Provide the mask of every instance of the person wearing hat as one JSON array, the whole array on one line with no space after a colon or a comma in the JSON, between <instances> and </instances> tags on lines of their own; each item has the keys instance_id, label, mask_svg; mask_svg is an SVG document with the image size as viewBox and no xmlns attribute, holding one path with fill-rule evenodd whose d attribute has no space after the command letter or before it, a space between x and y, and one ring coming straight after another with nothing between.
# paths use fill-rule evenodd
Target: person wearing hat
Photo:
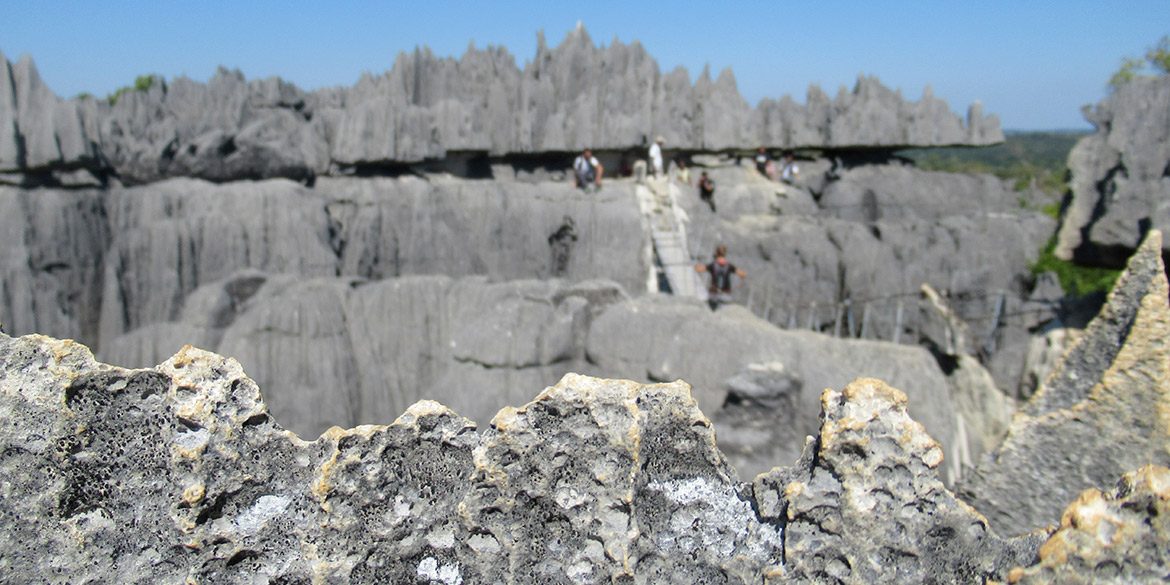
<instances>
[{"instance_id":1,"label":"person wearing hat","mask_svg":"<svg viewBox=\"0 0 1170 585\"><path fill-rule=\"evenodd\" d=\"M661 147L665 140L663 136L658 136L654 144L649 147L649 157L651 165L651 170L655 177L660 178L664 176L664 168L663 157Z\"/></svg>"}]
</instances>

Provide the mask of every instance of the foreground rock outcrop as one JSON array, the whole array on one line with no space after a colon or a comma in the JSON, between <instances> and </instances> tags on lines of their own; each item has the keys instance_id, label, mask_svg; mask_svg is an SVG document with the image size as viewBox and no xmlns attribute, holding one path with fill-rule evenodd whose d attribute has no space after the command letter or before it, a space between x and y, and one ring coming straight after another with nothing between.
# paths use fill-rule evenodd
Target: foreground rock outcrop
<instances>
[{"instance_id":1,"label":"foreground rock outcrop","mask_svg":"<svg viewBox=\"0 0 1170 585\"><path fill-rule=\"evenodd\" d=\"M963 478L960 493L989 519L992 526L1004 534L1019 534L1055 523L1063 504L1085 489L1107 489L1121 474L1147 464L1170 465L1170 346L1170 298L1162 255L1162 234L1155 230L1150 233L1111 292L1107 304L1057 364L1033 397L1018 410L1005 439L994 451L988 452L975 470Z\"/></svg>"},{"instance_id":2,"label":"foreground rock outcrop","mask_svg":"<svg viewBox=\"0 0 1170 585\"><path fill-rule=\"evenodd\" d=\"M920 101L911 103L873 78L860 77L852 91L842 88L834 99L813 85L803 106L787 96L751 107L740 95L730 69L713 79L705 70L693 85L683 68L664 74L639 42L597 47L582 27L570 32L558 47L548 48L541 33L537 53L522 71L505 48L470 49L459 59L438 59L427 48L399 56L387 74L363 76L354 86L306 92L277 78L246 81L241 73L222 69L206 84L181 78L122 93L113 105L88 97L63 102L44 85L27 55L13 65L0 53L0 181L21 184L103 184L111 174L126 183L144 183L181 175L219 182L280 177L309 182L314 176L374 169L383 172L428 160L465 164L485 158L550 153L559 156L586 148L615 151L645 146L659 134L673 147L696 152L752 148L760 144L778 148L883 148L993 144L1003 140L997 117L984 115L978 102L970 107L966 124L927 88Z\"/></svg>"},{"instance_id":3,"label":"foreground rock outcrop","mask_svg":"<svg viewBox=\"0 0 1170 585\"><path fill-rule=\"evenodd\" d=\"M35 336L16 339L2 336L0 346L4 494L0 530L5 536L1 563L9 582L235 583L278 582L598 583L626 579L636 582L927 582L977 583L1033 561L1044 534L1012 540L999 539L980 516L949 495L934 471L943 458L940 447L905 414L906 396L875 380L863 380L824 395L824 425L800 462L743 485L715 445L713 430L682 383L649 386L569 375L525 407L503 409L484 432L435 402L417 402L392 425L334 429L311 443L281 429L236 361L188 347L154 370L125 370L98 364L82 345ZM878 541L884 523L901 537Z\"/></svg>"},{"instance_id":4,"label":"foreground rock outcrop","mask_svg":"<svg viewBox=\"0 0 1170 585\"><path fill-rule=\"evenodd\" d=\"M1088 328L1014 422L1010 435L962 491L989 515L1035 520L1040 529L1014 538L1014 524L990 520L955 496L938 477L945 451L909 414L908 396L876 379L861 379L820 395L820 423L793 466L773 468L745 484L715 443L715 430L683 382L648 385L569 374L526 406L502 408L484 430L434 401L418 401L389 426L333 427L311 443L282 428L236 360L188 347L155 368L128 370L99 363L81 344L34 335L16 339L0 333L0 566L9 582L242 583L266 582L583 583L984 583L992 580L1033 583L1157 582L1166 579L1170 468L1147 465L1104 494L1095 486L1075 497L1087 478L1105 488L1123 473L1108 474L1131 461L1164 458L1170 441L1163 425L1167 287L1156 230L1132 262L1105 310ZM739 373L730 385L739 404L793 407L802 377L767 364ZM1074 499L1057 532L1060 507Z\"/></svg>"}]
</instances>

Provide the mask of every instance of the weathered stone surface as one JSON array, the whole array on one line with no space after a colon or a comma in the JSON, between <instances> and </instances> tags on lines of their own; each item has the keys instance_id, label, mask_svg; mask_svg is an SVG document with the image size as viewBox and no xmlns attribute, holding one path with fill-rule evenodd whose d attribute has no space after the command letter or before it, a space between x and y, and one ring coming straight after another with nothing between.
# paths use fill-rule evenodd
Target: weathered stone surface
<instances>
[{"instance_id":1,"label":"weathered stone surface","mask_svg":"<svg viewBox=\"0 0 1170 585\"><path fill-rule=\"evenodd\" d=\"M907 396L877 380L861 378L839 391L828 389L822 395L823 420L818 437L807 442L805 454L793 469L779 468L756 477L754 489L762 517L779 520L784 525L786 561L783 576L773 582L812 583L978 583L1004 575L1012 566L1033 563L1044 532L1008 541L997 536L983 517L959 500L940 483L935 470L943 459L943 449L906 413Z\"/></svg>"},{"instance_id":2,"label":"weathered stone surface","mask_svg":"<svg viewBox=\"0 0 1170 585\"><path fill-rule=\"evenodd\" d=\"M52 169L71 169L79 167L97 166L101 155L98 146L98 137L90 134L81 113L83 109L74 102L66 102L57 97L42 81L29 55L25 54L14 65L0 52L0 173L19 171L46 172Z\"/></svg>"},{"instance_id":3,"label":"weathered stone surface","mask_svg":"<svg viewBox=\"0 0 1170 585\"><path fill-rule=\"evenodd\" d=\"M7 332L43 332L84 341L96 342L101 304L103 269L111 238L100 193L88 190L68 191L53 189L22 189L0 186L0 316Z\"/></svg>"},{"instance_id":4,"label":"weathered stone surface","mask_svg":"<svg viewBox=\"0 0 1170 585\"><path fill-rule=\"evenodd\" d=\"M25 173L51 169L114 172L126 183L143 183L181 175L219 182L282 177L300 181L357 168L444 159L452 152L476 151L499 157L507 154L578 151L586 147L616 151L645 146L649 137L664 135L670 148L705 151L752 148L761 144L779 148L888 148L1002 142L998 120L973 106L966 124L927 89L919 103L909 102L871 77L861 77L852 91L842 88L834 100L813 86L803 107L790 99L765 100L754 110L740 95L730 68L713 80L706 69L692 86L684 69L664 74L639 42L596 47L584 28L576 28L556 48L548 48L541 33L536 56L521 71L505 48L469 49L460 59L438 59L426 48L399 55L388 73L363 76L354 86L306 92L278 79L246 81L241 73L221 68L206 85L182 77L165 84L160 78L146 91L127 91L112 105L87 98L63 102L43 85L27 55L14 66L5 59L0 92L0 171Z\"/></svg>"},{"instance_id":5,"label":"weathered stone surface","mask_svg":"<svg viewBox=\"0 0 1170 585\"><path fill-rule=\"evenodd\" d=\"M863 380L824 395L824 424L799 463L743 485L716 446L713 430L682 383L650 385L569 375L522 408L504 408L485 432L433 401L415 403L391 425L332 429L312 443L281 429L237 361L187 347L155 369L127 370L100 365L82 345L38 336L0 337L0 442L4 446L0 531L5 536L0 562L9 582L235 583L320 581L334 583L403 582L477 583L606 582L978 583L1003 576L1013 564L1031 564L1044 534L1006 541L994 535L982 518L953 498L934 475L943 451L906 413L906 396L874 380Z\"/></svg>"},{"instance_id":6,"label":"weathered stone surface","mask_svg":"<svg viewBox=\"0 0 1170 585\"><path fill-rule=\"evenodd\" d=\"M1070 196L1065 205L1055 253L1059 257L1085 263L1121 267L1150 227L1165 231L1170 229L1170 74L1150 78L1139 78L1118 88L1093 108L1085 107L1085 117L1096 126L1098 132L1081 140L1069 155L1069 168L1071 173Z\"/></svg>"},{"instance_id":7,"label":"weathered stone surface","mask_svg":"<svg viewBox=\"0 0 1170 585\"><path fill-rule=\"evenodd\" d=\"M647 267L642 255L647 243L632 186L629 182L607 184L601 191L587 196L565 184L548 182L537 184L461 180L439 175L426 178L372 179L322 178L312 191L325 197L328 215L336 232L332 237L340 260L339 274L375 279L414 274L442 274L450 276L488 275L501 280L564 278L568 280L611 279L632 291L643 287ZM571 222L578 237L566 245L555 263L550 238L565 222Z\"/></svg>"},{"instance_id":8,"label":"weathered stone surface","mask_svg":"<svg viewBox=\"0 0 1170 585\"><path fill-rule=\"evenodd\" d=\"M202 284L215 281L243 268L294 274L309 278L336 274L337 259L330 241L328 220L323 199L301 186L284 180L216 185L194 179L178 179L154 185L111 191L105 205L113 238L105 265L99 343L111 342L115 337L151 323L171 321L178 318L184 298Z\"/></svg>"},{"instance_id":9,"label":"weathered stone surface","mask_svg":"<svg viewBox=\"0 0 1170 585\"><path fill-rule=\"evenodd\" d=\"M474 420L485 422L501 405L523 401L514 389L548 386L567 371L612 376L584 358L590 320L615 298L641 294L649 267L648 243L628 180L607 181L601 192L585 195L564 184L466 180L436 174L395 178L322 178L311 188L285 180L217 184L188 178L98 191L4 190L7 271L0 308L9 332L47 331L91 342L103 360L129 366L149 366L193 342L244 360L271 395L271 406L289 428L312 437L334 424L349 426L390 418L423 396L438 397ZM819 217L815 201L804 188L794 188L779 205L785 215L771 216L776 186L729 162L713 169L741 209L712 214L693 191L684 190L679 201L689 212L694 249L725 241L752 277L739 299L776 324L803 327L810 316L806 306L792 316L793 304L821 299L856 298L852 318L868 337L894 338L895 299L862 303L898 291L916 291L923 278L971 295L957 298L967 312L992 312L995 296L970 293L998 286L1019 288L1005 273L1021 270L1039 245L1042 222L1010 215L902 221L876 224ZM752 361L789 360L762 355L748 360L729 352L721 355L718 376L692 372L698 397L711 412L722 402L727 378ZM545 347L571 330L573 352L545 350L557 359L505 356L511 347ZM565 291L588 279L611 282L595 292L610 299L563 305ZM479 327L493 331L516 327L508 345L477 339L479 349L452 351L450 342L469 343ZM383 284L399 277L450 274L442 286ZM478 275L499 283L498 293L449 293L486 287L453 283ZM834 306L819 307L818 330L834 332ZM549 237L570 224L577 238L554 250ZM909 303L901 340L915 342L916 314ZM319 388L361 388L347 405ZM867 372L848 369L830 383L810 378L816 385L840 385ZM306 369L301 365L317 355L334 355L339 363ZM884 376L915 395L914 384L883 371L870 374ZM954 432L936 429L924 413L929 428L950 448ZM814 386L802 412L811 420L817 410ZM561 284L531 287L524 279L565 278ZM987 432L964 421L969 441ZM345 343L333 345L312 336L322 331ZM645 366L621 374L635 379L645 379ZM783 450L794 458L802 434ZM679 349L704 352L701 339ZM43 265L45 274L29 278L30 267ZM679 352L674 362L703 362ZM753 471L765 470L772 462L758 459ZM1009 291L1007 313L1019 298ZM402 327L403 320L432 326ZM950 460L968 460L955 451Z\"/></svg>"},{"instance_id":10,"label":"weathered stone surface","mask_svg":"<svg viewBox=\"0 0 1170 585\"><path fill-rule=\"evenodd\" d=\"M1168 418L1170 378L1170 311L1167 282L1161 256L1162 238L1156 229L1147 237L1114 288L1105 307L1063 357L1030 401L1024 404L1014 418L1007 437L996 450L987 454L974 473L964 478L960 494L984 514L999 532L1016 534L1057 523L1061 507L1053 501L1071 501L1081 490L1107 487L1123 473L1149 463L1164 465L1170 462Z\"/></svg>"},{"instance_id":11,"label":"weathered stone surface","mask_svg":"<svg viewBox=\"0 0 1170 585\"><path fill-rule=\"evenodd\" d=\"M1087 490L1064 512L1059 529L1039 551L1040 563L1028 568L1016 568L1009 574L1008 582L1024 585L1059 584L1165 583L1170 577L1170 481L1170 468L1148 465L1125 475L1114 488L1104 493L1096 489Z\"/></svg>"},{"instance_id":12,"label":"weathered stone surface","mask_svg":"<svg viewBox=\"0 0 1170 585\"><path fill-rule=\"evenodd\" d=\"M805 175L802 161L801 185L787 188L785 196L777 197L774 185L747 167L717 166L719 189L731 191L726 197L717 190L718 214L714 213L690 190L681 199L691 219L689 231L694 252L704 259L716 242L728 245L732 261L750 276L735 292L736 299L780 326L810 328L825 332L849 332L852 317L852 334L882 339L917 340L925 324L914 307L922 283L946 292L959 315L969 318L974 348L986 353L994 381L1006 393L1014 395L1023 371L1025 350L1032 330L1055 316L1035 302L1029 284L1034 279L1029 269L1057 224L1040 212L1019 209L1018 194L997 178L923 172L906 166L870 164L819 168L824 179ZM807 183L821 183L823 191L810 193ZM836 325L839 310L843 324Z\"/></svg>"},{"instance_id":13,"label":"weathered stone surface","mask_svg":"<svg viewBox=\"0 0 1170 585\"><path fill-rule=\"evenodd\" d=\"M838 339L806 331L782 331L737 306L727 306L714 313L698 302L688 302L665 296L649 296L610 306L593 321L587 344L587 360L608 375L643 381L687 380L700 407L707 412L727 411L713 416L717 423L741 424L740 431L732 430L728 438L735 464L745 476L764 471L777 463L766 459L772 453L789 458L778 463L790 463L801 444L771 445L772 435L747 433L742 419L727 404L728 381L753 363L780 362L785 372L802 382L787 399L796 414L783 414L755 408L761 426L780 417L790 419L797 428L782 432L796 439L815 433L822 389L843 387L857 377L880 376L898 383L912 398L912 412L945 446L949 461L943 470L948 482L957 479L963 461L967 445L960 446L958 415L944 376L933 357L923 348L874 341Z\"/></svg>"}]
</instances>

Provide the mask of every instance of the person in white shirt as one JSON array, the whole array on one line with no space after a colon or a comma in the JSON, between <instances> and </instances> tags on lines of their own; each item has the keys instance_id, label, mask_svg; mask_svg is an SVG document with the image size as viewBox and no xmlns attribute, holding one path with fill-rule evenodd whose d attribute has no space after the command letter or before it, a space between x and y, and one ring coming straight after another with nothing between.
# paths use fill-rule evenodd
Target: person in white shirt
<instances>
[{"instance_id":1,"label":"person in white shirt","mask_svg":"<svg viewBox=\"0 0 1170 585\"><path fill-rule=\"evenodd\" d=\"M600 162L592 154L591 149L586 149L583 153L575 159L573 164L575 183L575 187L586 190L593 184L599 190L604 169Z\"/></svg>"},{"instance_id":2,"label":"person in white shirt","mask_svg":"<svg viewBox=\"0 0 1170 585\"><path fill-rule=\"evenodd\" d=\"M799 173L799 169L793 160L793 155L787 155L782 168L781 177L782 181L789 184L793 184L798 177Z\"/></svg>"},{"instance_id":3,"label":"person in white shirt","mask_svg":"<svg viewBox=\"0 0 1170 585\"><path fill-rule=\"evenodd\" d=\"M663 157L661 147L665 140L663 136L658 136L654 144L649 147L649 157L651 165L651 170L655 177L664 177L664 168Z\"/></svg>"}]
</instances>

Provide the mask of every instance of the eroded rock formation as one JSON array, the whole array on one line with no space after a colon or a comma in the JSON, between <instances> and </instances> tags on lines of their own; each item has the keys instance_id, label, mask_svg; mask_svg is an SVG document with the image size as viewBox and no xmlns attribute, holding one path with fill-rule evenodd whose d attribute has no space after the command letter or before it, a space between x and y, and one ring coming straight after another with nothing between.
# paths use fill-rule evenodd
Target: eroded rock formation
<instances>
[{"instance_id":1,"label":"eroded rock formation","mask_svg":"<svg viewBox=\"0 0 1170 585\"><path fill-rule=\"evenodd\" d=\"M1109 486L1111 472L1132 461L1165 457L1168 432L1163 428L1167 286L1156 230L1135 257L1108 304L1013 423L1009 436L962 492L997 521L990 521L950 493L939 477L946 451L910 416L908 396L878 380L862 379L820 394L820 423L793 467L777 467L745 484L715 442L716 432L684 382L649 385L570 374L522 408L504 407L484 430L434 401L418 401L389 426L334 427L310 443L281 428L238 361L188 347L154 369L127 370L98 363L84 345L40 336L0 337L0 430L2 569L10 582L348 582L509 583L566 582L900 583L1075 582L1088 576L1107 582L1156 582L1167 575L1167 468L1150 465L1125 477L1112 493L1091 486L1068 508L1055 535L1060 494L1076 494L1085 479ZM794 406L801 378L766 363L739 373L731 385L739 405ZM1040 529L1019 537L1002 537L1018 531L1004 517L1038 519ZM610 295L603 287L581 288L595 302ZM1017 490L1015 498L995 496L1004 485ZM722 417L736 414L725 402Z\"/></svg>"},{"instance_id":2,"label":"eroded rock formation","mask_svg":"<svg viewBox=\"0 0 1170 585\"><path fill-rule=\"evenodd\" d=\"M944 452L907 413L907 396L877 380L860 380L822 394L822 426L793 467L779 467L744 484L716 446L714 432L682 383L648 385L570 375L522 408L505 408L485 431L435 402L419 401L391 425L336 429L309 443L282 429L236 361L189 347L154 369L129 370L98 364L84 346L41 336L0 337L0 406L7 414L0 429L4 474L0 529L5 536L0 565L10 583L90 581L136 583L372 582L491 583L575 582L890 583L1076 582L1088 573L1112 583L1157 580L1166 575L1167 468L1149 467L1125 477L1114 492L1086 491L1064 515L1061 530L1006 539L944 487L936 474Z\"/></svg>"},{"instance_id":3,"label":"eroded rock formation","mask_svg":"<svg viewBox=\"0 0 1170 585\"><path fill-rule=\"evenodd\" d=\"M180 176L216 181L281 177L301 181L318 175L452 158L460 152L495 157L547 152L562 154L587 148L619 151L647 144L651 136L664 135L672 148L699 151L752 148L758 144L779 148L883 148L992 144L1003 141L997 118L983 115L980 104L971 105L966 124L927 89L920 101L912 103L871 77L861 77L852 91L842 88L834 99L813 85L803 106L788 98L763 101L754 109L740 96L730 69L713 80L705 69L693 86L685 69L663 73L639 42L596 47L586 31L578 27L557 48L548 48L541 33L537 54L520 70L506 48L469 49L460 59L437 59L427 48L399 55L389 73L363 76L354 86L305 92L277 78L247 81L240 72L221 69L207 84L180 78L165 83L159 78L146 90L124 92L113 105L91 98L61 101L42 83L27 55L13 65L0 56L0 177L23 184L95 184L112 174L129 184Z\"/></svg>"},{"instance_id":4,"label":"eroded rock formation","mask_svg":"<svg viewBox=\"0 0 1170 585\"><path fill-rule=\"evenodd\" d=\"M1123 473L1146 464L1170 465L1170 371L1170 310L1160 231L1152 230L1115 286L1105 307L1064 355L1033 397L1019 409L1001 446L987 454L973 473L965 477L960 492L1004 534L1018 534L1055 523L1064 502L1088 488L1105 489Z\"/></svg>"},{"instance_id":5,"label":"eroded rock formation","mask_svg":"<svg viewBox=\"0 0 1170 585\"><path fill-rule=\"evenodd\" d=\"M1081 140L1070 154L1071 189L1063 212L1056 250L1057 256L1087 264L1121 267L1151 227L1165 231L1170 228L1170 75L1163 74L1155 77L1140 77L1120 87L1094 107L1084 107L1085 118L1096 126L1096 133Z\"/></svg>"},{"instance_id":6,"label":"eroded rock formation","mask_svg":"<svg viewBox=\"0 0 1170 585\"><path fill-rule=\"evenodd\" d=\"M824 424L799 463L743 484L715 445L715 434L683 383L648 386L569 375L525 407L503 409L484 432L434 401L414 404L392 425L334 429L310 444L281 429L236 361L188 347L154 370L125 370L96 363L84 346L37 336L14 339L3 335L0 339L0 400L6 413L4 428L3 568L10 582L215 582L349 582L530 583L553 581L598 583L631 578L636 582L920 582L977 583L1033 561L1044 534L1008 541L996 537L982 518L949 495L935 474L943 452L906 414L906 396L876 381L863 380L824 395ZM901 537L880 542L884 518Z\"/></svg>"}]
</instances>

